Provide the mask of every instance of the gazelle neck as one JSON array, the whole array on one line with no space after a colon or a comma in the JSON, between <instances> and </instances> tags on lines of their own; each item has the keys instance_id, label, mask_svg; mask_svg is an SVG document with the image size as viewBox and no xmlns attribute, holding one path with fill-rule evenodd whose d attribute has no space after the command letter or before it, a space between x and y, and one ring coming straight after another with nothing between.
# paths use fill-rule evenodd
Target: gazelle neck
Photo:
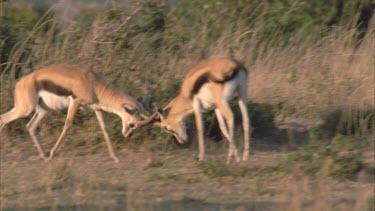
<instances>
[{"instance_id":1,"label":"gazelle neck","mask_svg":"<svg viewBox=\"0 0 375 211\"><path fill-rule=\"evenodd\" d=\"M124 106L125 106L130 110L134 110L139 109L142 107L140 103L131 97L123 93L119 90L111 85L107 83L101 82L96 86L95 91L98 98L98 106L103 110L114 113L120 116L122 116L125 111Z\"/></svg>"},{"instance_id":2,"label":"gazelle neck","mask_svg":"<svg viewBox=\"0 0 375 211\"><path fill-rule=\"evenodd\" d=\"M167 116L167 119L172 118L179 121L177 122L179 122L185 118L187 116L193 112L192 100L180 94L171 101L164 109L165 111L169 110L169 112Z\"/></svg>"}]
</instances>

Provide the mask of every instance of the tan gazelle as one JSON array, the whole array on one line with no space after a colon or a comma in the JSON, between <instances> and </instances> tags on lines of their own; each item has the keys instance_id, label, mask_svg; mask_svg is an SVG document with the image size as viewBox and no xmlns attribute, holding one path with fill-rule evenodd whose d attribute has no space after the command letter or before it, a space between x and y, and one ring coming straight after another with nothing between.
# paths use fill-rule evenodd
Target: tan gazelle
<instances>
[{"instance_id":1,"label":"tan gazelle","mask_svg":"<svg viewBox=\"0 0 375 211\"><path fill-rule=\"evenodd\" d=\"M53 157L59 145L65 136L73 121L77 108L81 106L90 108L94 110L104 136L111 157L115 162L119 162L115 154L107 131L103 116L103 111L110 112L118 115L122 120L122 132L125 137L129 137L136 128L150 123L156 115L155 114L149 118L142 114L143 107L142 103L123 93L110 84L107 80L95 72L62 65L54 65L33 72L21 78L16 84L14 94L14 107L8 112L0 116L0 133L6 124L20 118L28 116L31 112L35 110L34 115L27 125L28 131L38 151L40 157L46 160ZM47 159L35 134L35 130L40 122L50 110L59 110L68 108L66 120L62 132L50 153Z\"/></svg>"},{"instance_id":2,"label":"tan gazelle","mask_svg":"<svg viewBox=\"0 0 375 211\"><path fill-rule=\"evenodd\" d=\"M160 121L154 122L163 129L175 136L179 143L185 143L189 137L186 132L185 119L189 114L194 113L198 135L199 147L199 160L203 160L205 155L204 142L204 127L202 117L202 112L214 110L221 130L223 134L229 142L229 150L227 160L228 164L233 155L238 162L240 158L234 142L234 116L228 102L238 93L238 104L240 108L243 122L244 136L244 150L242 160L247 160L249 155L249 142L251 129L250 125L250 121L247 109L247 78L248 74L246 68L237 61L228 57L212 57L203 61L189 71L183 80L182 86L178 95L164 107L157 118Z\"/></svg>"}]
</instances>

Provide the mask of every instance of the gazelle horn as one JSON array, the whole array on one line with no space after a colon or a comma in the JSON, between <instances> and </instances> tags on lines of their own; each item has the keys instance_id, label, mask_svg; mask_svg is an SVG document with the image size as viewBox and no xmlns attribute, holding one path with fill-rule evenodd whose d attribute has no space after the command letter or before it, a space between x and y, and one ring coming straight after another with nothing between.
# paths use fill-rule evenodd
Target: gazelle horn
<instances>
[{"instance_id":1,"label":"gazelle horn","mask_svg":"<svg viewBox=\"0 0 375 211\"><path fill-rule=\"evenodd\" d=\"M138 121L137 122L136 127L139 128L147 125L152 123L157 116L158 115L156 112L154 113L150 116L145 118L144 120Z\"/></svg>"}]
</instances>

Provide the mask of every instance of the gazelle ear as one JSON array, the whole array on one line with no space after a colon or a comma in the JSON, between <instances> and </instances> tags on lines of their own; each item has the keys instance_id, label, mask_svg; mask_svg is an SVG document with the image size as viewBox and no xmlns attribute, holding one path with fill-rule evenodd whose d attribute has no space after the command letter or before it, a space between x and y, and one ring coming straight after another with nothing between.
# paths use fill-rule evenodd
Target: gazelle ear
<instances>
[{"instance_id":1,"label":"gazelle ear","mask_svg":"<svg viewBox=\"0 0 375 211\"><path fill-rule=\"evenodd\" d=\"M122 106L126 112L132 115L135 115L137 113L137 109L133 109L129 106L125 104L122 105Z\"/></svg>"},{"instance_id":2,"label":"gazelle ear","mask_svg":"<svg viewBox=\"0 0 375 211\"><path fill-rule=\"evenodd\" d=\"M153 112L162 112L162 109L158 103L154 102L151 103L151 108Z\"/></svg>"},{"instance_id":3,"label":"gazelle ear","mask_svg":"<svg viewBox=\"0 0 375 211\"><path fill-rule=\"evenodd\" d=\"M163 109L162 113L164 117L167 117L169 115L171 108L168 108L164 110Z\"/></svg>"},{"instance_id":4,"label":"gazelle ear","mask_svg":"<svg viewBox=\"0 0 375 211\"><path fill-rule=\"evenodd\" d=\"M164 117L162 113L158 110L157 112L156 110L157 116L155 119L160 122L164 121Z\"/></svg>"}]
</instances>

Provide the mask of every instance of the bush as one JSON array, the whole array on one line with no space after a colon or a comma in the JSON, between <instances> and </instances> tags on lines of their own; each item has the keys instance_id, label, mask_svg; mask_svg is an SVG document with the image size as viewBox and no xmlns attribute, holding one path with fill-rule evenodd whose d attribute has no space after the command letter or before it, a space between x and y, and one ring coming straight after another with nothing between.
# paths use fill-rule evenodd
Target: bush
<instances>
[{"instance_id":1,"label":"bush","mask_svg":"<svg viewBox=\"0 0 375 211\"><path fill-rule=\"evenodd\" d=\"M300 150L295 152L288 156L288 170L299 169L303 173L312 176L312 177L329 176L340 179L355 179L359 171L363 169L362 152L358 144L351 138L338 135L329 143L325 143L313 137L313 138L309 144ZM311 136L315 136L313 132Z\"/></svg>"},{"instance_id":2,"label":"bush","mask_svg":"<svg viewBox=\"0 0 375 211\"><path fill-rule=\"evenodd\" d=\"M325 120L325 124L321 127L327 131L331 134L337 134L337 133L345 135L354 135L360 137L366 136L373 133L373 129L375 128L375 110L363 110L352 108L344 109L336 110L326 115Z\"/></svg>"},{"instance_id":3,"label":"bush","mask_svg":"<svg viewBox=\"0 0 375 211\"><path fill-rule=\"evenodd\" d=\"M28 35L35 25L40 17L40 14L36 11L28 4L22 4L15 6L0 2L0 4L5 4L0 7L6 7L1 9L0 22L0 64L8 61L12 50L18 42Z\"/></svg>"},{"instance_id":4,"label":"bush","mask_svg":"<svg viewBox=\"0 0 375 211\"><path fill-rule=\"evenodd\" d=\"M104 75L116 87L138 99L147 94L152 94L153 100L162 106L178 94L182 79L188 70L204 58L218 54L232 56L242 61L249 71L249 110L255 135L266 135L275 130L274 121L275 113L295 117L318 117L325 112L346 105L354 109L341 113L337 119L328 117L328 125L341 133L363 136L370 134L374 124L374 113L364 111L362 104L373 105L374 89L372 63L373 43L371 39L372 31L362 41L363 45L355 46L352 42L355 37L351 23L357 20L356 16L343 15L340 21L326 33L325 28L334 13L336 3L325 4L308 0L301 1L291 0L281 2L244 0L236 1L188 1L182 0L174 7L159 0L153 0L143 4L138 1L117 4L116 8L106 5L87 7L83 4L72 3L79 12L63 25L53 15L54 9L43 15L29 6L17 3L5 2L5 16L2 16L0 48L2 56L0 98L1 114L12 108L13 101L12 93L15 80L29 72L51 64L63 63L94 70ZM110 115L106 119L114 141L123 139L118 118ZM216 120L213 115L208 118L208 137L221 138ZM154 136L166 139L158 129L141 135L134 134L139 139L149 139ZM352 15L357 13L348 7L360 1L345 3L343 13ZM10 128L12 135L20 131L24 124L15 124ZM237 125L242 124L237 106L234 110ZM72 131L71 136L79 139L80 134ZM189 126L195 129L194 122L189 120ZM142 141L133 144L135 148Z\"/></svg>"}]
</instances>

